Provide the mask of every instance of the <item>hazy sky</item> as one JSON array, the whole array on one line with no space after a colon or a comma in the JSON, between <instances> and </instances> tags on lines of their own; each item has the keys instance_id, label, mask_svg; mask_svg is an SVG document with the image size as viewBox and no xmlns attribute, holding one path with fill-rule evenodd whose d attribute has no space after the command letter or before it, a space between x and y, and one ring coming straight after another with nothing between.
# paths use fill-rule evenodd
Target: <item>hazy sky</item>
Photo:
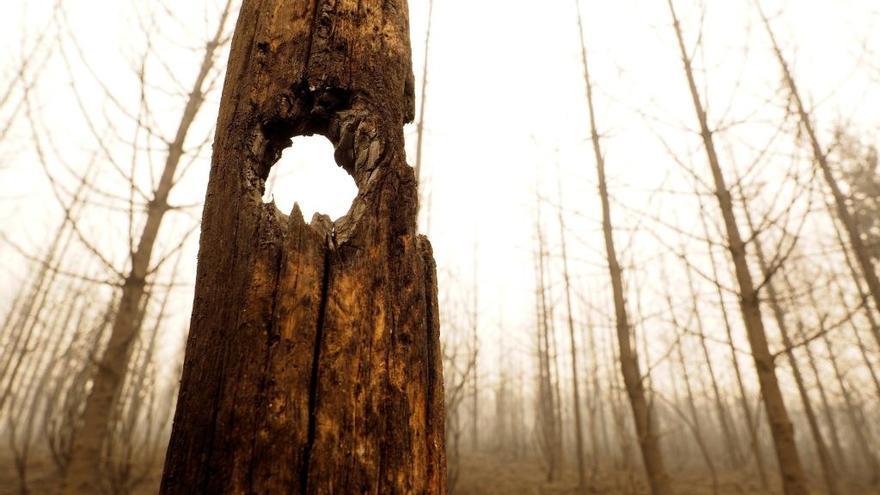
<instances>
[{"instance_id":1,"label":"hazy sky","mask_svg":"<svg viewBox=\"0 0 880 495\"><path fill-rule=\"evenodd\" d=\"M555 205L559 167L569 230L569 249L582 293L602 299L606 282L599 232L594 165L587 141L586 112L573 1L475 0L435 0L431 46L423 174L430 190L431 238L440 270L470 285L476 245L484 339L494 341L501 316L509 331L523 330L533 320L533 252L536 175L542 195ZM628 246L626 227L636 225L632 212L662 206L651 213L688 226L696 223L693 210L649 193L659 185L690 188L660 142L661 135L683 156L695 151L693 115L665 0L581 1L591 60L599 124L603 130L612 192L628 209L616 209L622 247ZM764 9L776 15L772 22L810 102L818 104L819 127L826 133L836 121L851 121L875 133L880 96L875 89L879 75L856 67L864 57L863 43L876 49L880 41L871 29L880 21L876 0L767 0ZM694 53L712 121L750 122L731 128L732 141L758 145L776 127L784 105L779 72L750 0L705 0L706 14L701 24L697 1L676 1L691 46L702 24L704 50ZM137 109L138 88L131 71L144 45L133 12L148 12L153 1L65 0L74 32L93 71L125 104ZM0 157L8 167L0 171L0 230L29 247L41 242L59 217L43 173L34 163L29 127L20 125L8 143L0 143ZM354 192L350 179L332 165L330 145L319 139L287 151L273 196L286 209L295 197L308 213L317 209L338 215L346 209ZM55 58L35 89L42 121L70 164L82 167L96 146L68 89L71 78L63 64ZM217 0L165 2L177 12L181 22L161 21L157 42L166 63L186 86L197 71L192 49L211 29ZM49 0L5 1L5 14L0 20L0 46L6 55L0 65L4 82L16 68L23 28L30 39L46 26ZM88 230L108 245L115 243L117 263L124 259L124 218L115 213L96 213ZM117 109L103 101L94 77L80 64L71 74L102 123L116 122ZM415 75L421 77L426 2L410 2ZM203 196L209 161L202 158L174 196L181 201L198 201ZM154 92L158 125L171 132L180 100ZM211 127L216 115L217 95L202 115L191 143L197 143ZM4 248L0 268L20 276L20 259ZM170 222L169 231L184 231L200 213L196 210ZM155 84L167 92L173 81L155 65ZM196 243L192 243L181 271L192 270ZM554 252L558 226L547 223ZM693 154L694 166L706 167L700 155ZM556 213L548 203L543 209L548 220ZM146 175L150 160L144 158L139 172ZM656 244L625 255L659 249ZM732 154L749 155L746 145ZM122 136L131 125L118 124Z\"/></svg>"}]
</instances>

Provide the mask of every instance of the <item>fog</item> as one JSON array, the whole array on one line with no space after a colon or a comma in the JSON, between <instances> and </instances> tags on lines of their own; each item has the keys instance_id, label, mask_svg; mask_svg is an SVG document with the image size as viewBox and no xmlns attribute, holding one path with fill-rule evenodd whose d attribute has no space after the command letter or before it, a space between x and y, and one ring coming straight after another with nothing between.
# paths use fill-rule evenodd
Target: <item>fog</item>
<instances>
[{"instance_id":1,"label":"fog","mask_svg":"<svg viewBox=\"0 0 880 495\"><path fill-rule=\"evenodd\" d=\"M679 493L783 493L788 459L781 452L779 403L792 425L799 470L812 493L874 493L880 481L877 404L880 399L880 294L875 286L880 255L880 177L877 166L880 65L879 8L871 1L731 1L674 1L683 43L681 48L667 1L559 2L409 2L409 21L417 115L404 129L408 164L420 156L418 230L430 239L436 264L445 393L447 488L453 493L665 493L660 477ZM102 492L156 493L174 413L196 282L200 229L218 112L239 3L222 1L9 1L0 31L0 203L0 402L0 440L10 446L0 457L0 486L12 493L46 493L68 474L108 350L118 326L129 327L105 438L98 444ZM342 218L358 191L351 177L334 160L333 142L320 135L295 137L268 176L262 200L289 215L296 201L308 221L315 212ZM627 354L636 368L650 433L664 462L661 477L648 458L632 381L625 379ZM126 322L119 299L134 278L146 283ZM167 211L150 213L158 198L167 198Z\"/></svg>"}]
</instances>

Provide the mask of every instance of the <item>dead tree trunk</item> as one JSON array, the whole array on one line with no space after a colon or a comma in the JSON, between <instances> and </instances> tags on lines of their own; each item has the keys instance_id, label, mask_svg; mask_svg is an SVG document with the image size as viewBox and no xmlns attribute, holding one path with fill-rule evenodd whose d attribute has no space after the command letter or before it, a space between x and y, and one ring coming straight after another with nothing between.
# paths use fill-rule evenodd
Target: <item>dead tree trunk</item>
<instances>
[{"instance_id":1,"label":"dead tree trunk","mask_svg":"<svg viewBox=\"0 0 880 495\"><path fill-rule=\"evenodd\" d=\"M403 126L414 114L407 3L403 0L340 2L297 0L256 0L243 3L233 40L221 105L204 213L192 319L177 408L161 488L164 494L235 493L445 493L444 411L435 266L429 241L416 233L417 190L413 172L405 163ZM335 145L335 159L354 179L359 191L347 215L334 222L319 214L307 225L297 205L288 217L261 199L265 178L293 136L322 134Z\"/></svg>"},{"instance_id":2,"label":"dead tree trunk","mask_svg":"<svg viewBox=\"0 0 880 495\"><path fill-rule=\"evenodd\" d=\"M786 407L775 371L774 358L770 351L762 316L758 291L753 280L746 256L746 244L742 237L734 211L730 191L726 183L714 143L713 133L708 124L708 118L698 91L689 56L685 46L681 28L672 0L668 1L689 91L700 128L700 133L715 187L715 191L724 224L727 244L735 270L736 279L739 287L740 305L744 324L755 364L764 404L773 438L783 484L783 492L787 495L799 495L808 493L806 479L794 439L794 430Z\"/></svg>"}]
</instances>

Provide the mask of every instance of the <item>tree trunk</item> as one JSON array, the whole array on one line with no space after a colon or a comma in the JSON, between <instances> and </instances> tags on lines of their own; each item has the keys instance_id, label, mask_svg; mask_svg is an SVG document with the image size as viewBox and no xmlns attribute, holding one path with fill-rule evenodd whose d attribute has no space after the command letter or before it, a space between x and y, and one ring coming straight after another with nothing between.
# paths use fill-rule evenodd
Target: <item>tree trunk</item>
<instances>
[{"instance_id":1,"label":"tree trunk","mask_svg":"<svg viewBox=\"0 0 880 495\"><path fill-rule=\"evenodd\" d=\"M588 110L591 139L595 159L602 213L602 222L607 262L612 287L620 367L633 415L635 428L651 491L655 495L672 494L673 490L665 467L655 418L653 417L651 405L647 401L635 343L628 317L623 289L623 275L614 244L609 196L605 174L605 164L598 132L593 104L592 89L579 2L576 0L578 28L579 32L582 64Z\"/></svg>"},{"instance_id":2,"label":"tree trunk","mask_svg":"<svg viewBox=\"0 0 880 495\"><path fill-rule=\"evenodd\" d=\"M479 440L479 385L478 376L479 340L478 336L479 320L479 296L478 273L478 250L475 243L474 250L472 289L471 324L471 351L473 355L474 364L471 379L471 447L474 452L478 452L480 447Z\"/></svg>"},{"instance_id":3,"label":"tree trunk","mask_svg":"<svg viewBox=\"0 0 880 495\"><path fill-rule=\"evenodd\" d=\"M429 241L416 233L417 186L404 154L403 124L414 117L407 4L402 0L343 2L296 0L252 0L243 3L233 41L221 105L204 213L192 320L176 413L161 488L164 494L267 493L445 493L444 404L435 267ZM288 217L260 199L268 172L295 135L323 134L336 146L335 159L353 178L359 190L347 215L334 222L319 214L307 225L297 205Z\"/></svg>"},{"instance_id":4,"label":"tree trunk","mask_svg":"<svg viewBox=\"0 0 880 495\"><path fill-rule=\"evenodd\" d=\"M420 82L420 86L418 112L416 124L416 138L415 155L413 167L415 178L417 185L418 197L420 206L425 203L424 190L424 185L421 179L423 142L424 140L424 122L425 116L428 79L429 54L433 13L433 0L428 0L428 6L426 32L424 43L424 51L422 71L422 76ZM430 223L430 213L426 217L426 228Z\"/></svg>"},{"instance_id":5,"label":"tree trunk","mask_svg":"<svg viewBox=\"0 0 880 495\"><path fill-rule=\"evenodd\" d=\"M798 338L805 343L803 347L811 370L815 379L815 386L818 390L825 420L827 424L834 454L833 464L836 473L845 475L847 471L847 458L841 442L836 419L834 415L832 406L825 388L825 384L810 342L807 341L807 337L803 325L799 325ZM808 290L809 301L818 322L819 332L826 332L823 316L820 312L820 308L812 290ZM782 271L782 277L789 294L796 294L796 289L787 271ZM841 303L845 305L845 299L841 299ZM833 359L833 355L829 355L829 359Z\"/></svg>"},{"instance_id":6,"label":"tree trunk","mask_svg":"<svg viewBox=\"0 0 880 495\"><path fill-rule=\"evenodd\" d=\"M700 132L715 187L715 191L725 228L727 244L735 269L736 279L739 287L740 303L743 320L755 364L764 404L775 446L785 495L799 495L808 493L805 475L794 439L794 430L788 414L775 371L774 359L770 352L760 306L759 296L751 275L746 257L746 245L742 238L734 212L730 192L726 184L714 144L713 135L696 85L690 60L684 42L680 24L674 9L673 0L668 0L686 78L700 128Z\"/></svg>"},{"instance_id":7,"label":"tree trunk","mask_svg":"<svg viewBox=\"0 0 880 495\"><path fill-rule=\"evenodd\" d=\"M705 210L702 199L698 197L700 204L700 220L706 243L711 267L711 273L715 282L715 291L719 305L731 356L731 362L739 392L739 402L742 409L750 440L750 448L754 457L761 487L767 490L769 486L757 430L757 423L753 416L748 401L748 397L734 341L732 328L719 275L712 242L709 236L710 234L705 216Z\"/></svg>"},{"instance_id":8,"label":"tree trunk","mask_svg":"<svg viewBox=\"0 0 880 495\"><path fill-rule=\"evenodd\" d=\"M858 451L863 462L866 467L869 474L869 481L872 485L876 485L880 476L880 463L871 448L868 442L870 437L869 433L863 429L857 413L857 407L848 389L844 375L839 365L835 356L835 352L827 332L823 330L822 338L827 349L829 360L840 387L845 404L847 414Z\"/></svg>"},{"instance_id":9,"label":"tree trunk","mask_svg":"<svg viewBox=\"0 0 880 495\"><path fill-rule=\"evenodd\" d=\"M839 494L837 475L831 455L821 431L815 411L794 352L794 345L790 337L785 312L781 305L775 285L771 279L773 275L773 269L769 264L763 250L759 234L751 217L745 196L742 200L746 219L753 238L760 269L766 280L767 298L785 349L785 353L788 358L810 431L815 444L824 481L830 495L835 495ZM797 324L802 333L803 327L802 321L798 318Z\"/></svg>"},{"instance_id":10,"label":"tree trunk","mask_svg":"<svg viewBox=\"0 0 880 495\"><path fill-rule=\"evenodd\" d=\"M735 469L741 464L738 445L736 441L732 426L728 423L728 417L708 347L703 319L700 307L700 300L693 279L691 266L687 263L685 268L688 287L692 303L692 308L701 348L711 383L719 424L721 428L729 467ZM686 254L682 250L682 255Z\"/></svg>"},{"instance_id":11,"label":"tree trunk","mask_svg":"<svg viewBox=\"0 0 880 495\"><path fill-rule=\"evenodd\" d=\"M682 418L688 423L710 475L714 495L718 493L718 476L716 468L703 433L702 424L699 411L696 404L695 396L686 364L683 348L684 336L683 328L675 315L675 307L672 301L671 295L667 292L666 296L667 306L671 321L676 333L676 347L679 365L681 370L680 378L684 381L688 408L691 417L689 422L685 419L685 415L681 413ZM672 405L678 411L678 400Z\"/></svg>"},{"instance_id":12,"label":"tree trunk","mask_svg":"<svg viewBox=\"0 0 880 495\"><path fill-rule=\"evenodd\" d=\"M581 408L579 390L577 353L571 296L572 290L568 262L563 211L560 207L557 211L563 264L563 277L567 315L567 323L569 335L569 342L571 357L572 379L572 397L575 428L576 464L578 475L578 488L580 492L586 490L585 452L584 453ZM562 205L562 188L560 175L558 185L559 192L558 196L559 204Z\"/></svg>"},{"instance_id":13,"label":"tree trunk","mask_svg":"<svg viewBox=\"0 0 880 495\"><path fill-rule=\"evenodd\" d=\"M558 475L560 460L560 425L558 425L555 407L556 401L555 392L552 381L552 371L550 365L550 348L551 317L547 299L545 268L545 248L543 234L540 223L540 199L537 204L536 231L537 249L536 258L536 308L538 356L538 386L537 421L539 432L539 447L544 460L548 482L554 482Z\"/></svg>"}]
</instances>

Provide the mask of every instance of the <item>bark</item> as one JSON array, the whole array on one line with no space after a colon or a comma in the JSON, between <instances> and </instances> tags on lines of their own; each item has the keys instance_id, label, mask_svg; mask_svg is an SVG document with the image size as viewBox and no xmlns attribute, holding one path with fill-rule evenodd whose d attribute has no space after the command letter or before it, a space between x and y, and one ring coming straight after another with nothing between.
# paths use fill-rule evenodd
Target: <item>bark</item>
<instances>
[{"instance_id":1,"label":"bark","mask_svg":"<svg viewBox=\"0 0 880 495\"><path fill-rule=\"evenodd\" d=\"M690 60L686 50L680 24L672 0L668 0L684 70L697 119L700 127L700 133L715 186L715 191L724 224L728 249L734 264L737 282L740 289L740 306L757 373L763 400L773 438L783 484L783 490L786 495L808 494L806 479L794 438L794 431L775 372L774 358L770 352L758 295L746 258L746 248L735 216L730 192L725 181L706 114L696 85Z\"/></svg>"},{"instance_id":2,"label":"bark","mask_svg":"<svg viewBox=\"0 0 880 495\"><path fill-rule=\"evenodd\" d=\"M596 123L592 94L592 86L589 70L586 45L583 35L583 24L579 4L576 0L578 27L581 45L581 57L589 117L590 133L596 166L602 213L602 223L608 269L612 284L620 367L633 415L635 428L651 491L653 495L672 494L673 490L665 467L655 418L653 417L651 405L647 401L632 330L628 318L623 286L623 275L614 243L609 196L605 173L605 164Z\"/></svg>"},{"instance_id":3,"label":"bark","mask_svg":"<svg viewBox=\"0 0 880 495\"><path fill-rule=\"evenodd\" d=\"M233 40L217 129L204 213L193 311L180 390L161 488L164 494L269 493L445 493L444 405L435 268L429 241L416 233L417 184L404 156L403 125L414 117L407 4L402 0L343 2L295 0L244 1ZM334 222L319 214L306 224L297 205L288 217L260 199L269 170L293 136L322 134L336 146L335 159L353 178L359 190L347 215Z\"/></svg>"}]
</instances>

